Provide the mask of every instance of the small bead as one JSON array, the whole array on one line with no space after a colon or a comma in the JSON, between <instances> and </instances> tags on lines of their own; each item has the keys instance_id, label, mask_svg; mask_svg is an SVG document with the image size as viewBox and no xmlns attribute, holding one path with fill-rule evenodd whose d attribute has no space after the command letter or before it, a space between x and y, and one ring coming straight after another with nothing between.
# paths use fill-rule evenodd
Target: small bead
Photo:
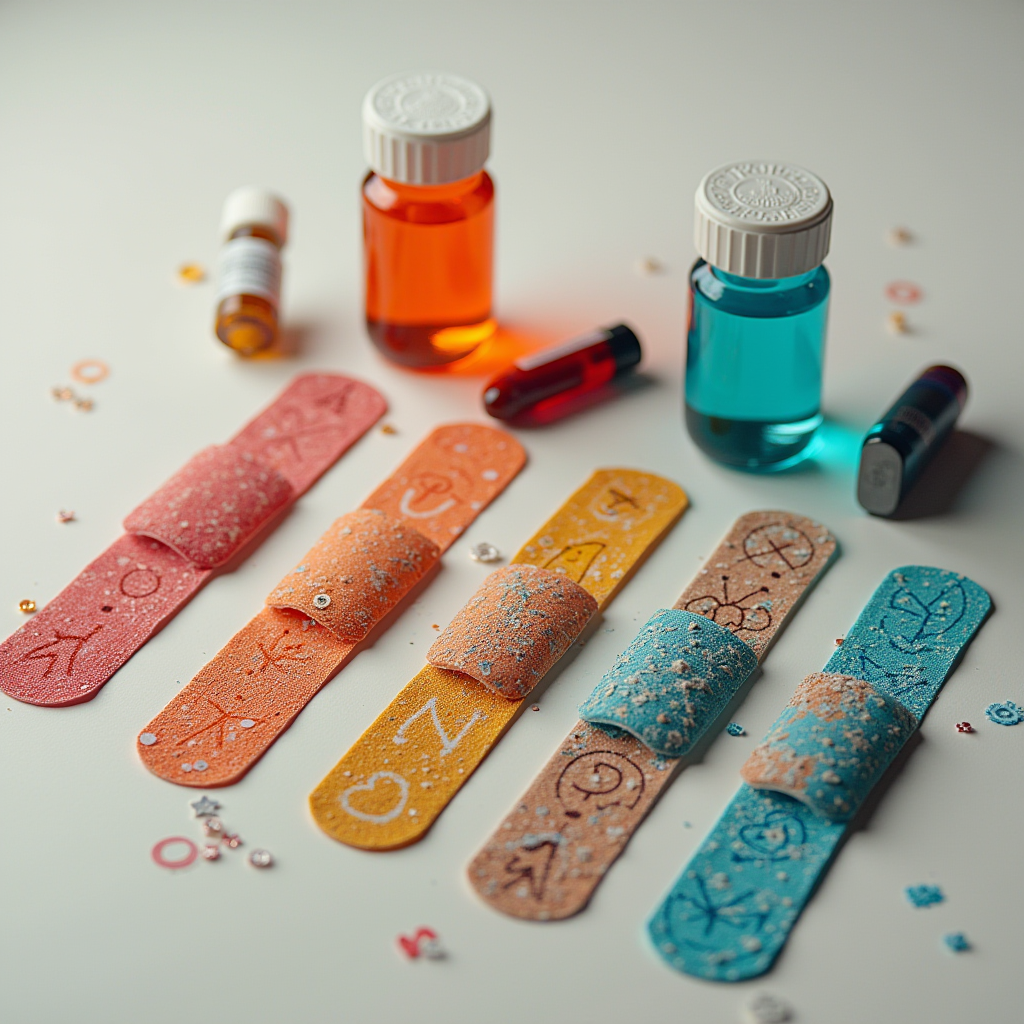
<instances>
[{"instance_id":1,"label":"small bead","mask_svg":"<svg viewBox=\"0 0 1024 1024\"><path fill-rule=\"evenodd\" d=\"M200 283L206 279L206 272L203 266L197 263L185 263L179 267L177 273L180 281L187 284L195 284Z\"/></svg>"},{"instance_id":2,"label":"small bead","mask_svg":"<svg viewBox=\"0 0 1024 1024\"><path fill-rule=\"evenodd\" d=\"M956 730L961 733L973 733L974 729L970 723L966 721L956 723Z\"/></svg>"},{"instance_id":3,"label":"small bead","mask_svg":"<svg viewBox=\"0 0 1024 1024\"><path fill-rule=\"evenodd\" d=\"M471 558L476 561L483 563L491 563L499 561L502 557L500 550L494 545L487 542L481 542L470 547L469 552Z\"/></svg>"},{"instance_id":4,"label":"small bead","mask_svg":"<svg viewBox=\"0 0 1024 1024\"><path fill-rule=\"evenodd\" d=\"M909 329L906 316L902 311L893 311L887 318L886 323L888 330L892 333L898 335L908 333Z\"/></svg>"},{"instance_id":5,"label":"small bead","mask_svg":"<svg viewBox=\"0 0 1024 1024\"><path fill-rule=\"evenodd\" d=\"M56 518L58 522L63 523L74 521L76 518L76 513L72 510L62 510L64 509L58 511Z\"/></svg>"},{"instance_id":6,"label":"small bead","mask_svg":"<svg viewBox=\"0 0 1024 1024\"><path fill-rule=\"evenodd\" d=\"M222 821L216 817L209 817L203 823L202 829L205 835L213 837L220 837L224 829Z\"/></svg>"},{"instance_id":7,"label":"small bead","mask_svg":"<svg viewBox=\"0 0 1024 1024\"><path fill-rule=\"evenodd\" d=\"M35 601L31 599L24 599L20 601L18 606L20 611L27 614L34 613L37 609L37 605Z\"/></svg>"},{"instance_id":8,"label":"small bead","mask_svg":"<svg viewBox=\"0 0 1024 1024\"><path fill-rule=\"evenodd\" d=\"M215 845L205 845L202 850L202 855L204 859L211 861L219 860L220 854L219 847Z\"/></svg>"},{"instance_id":9,"label":"small bead","mask_svg":"<svg viewBox=\"0 0 1024 1024\"><path fill-rule=\"evenodd\" d=\"M249 861L253 866L261 869L270 867L273 863L273 858L270 852L262 849L257 849L252 851L249 857Z\"/></svg>"},{"instance_id":10,"label":"small bead","mask_svg":"<svg viewBox=\"0 0 1024 1024\"><path fill-rule=\"evenodd\" d=\"M238 834L228 833L223 836L223 841L230 849L236 849L244 843Z\"/></svg>"}]
</instances>

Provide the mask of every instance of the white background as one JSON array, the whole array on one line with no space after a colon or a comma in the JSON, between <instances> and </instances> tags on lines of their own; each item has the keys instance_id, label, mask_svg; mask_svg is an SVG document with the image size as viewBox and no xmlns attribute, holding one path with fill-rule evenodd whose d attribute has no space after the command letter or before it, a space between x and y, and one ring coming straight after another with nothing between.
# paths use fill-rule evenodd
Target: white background
<instances>
[{"instance_id":1,"label":"white background","mask_svg":"<svg viewBox=\"0 0 1024 1024\"><path fill-rule=\"evenodd\" d=\"M0 1013L7 1022L368 1021L733 1021L758 990L786 998L803 1022L1018 1021L1022 926L1020 768L1024 731L988 724L982 710L991 700L1024 699L1019 663L1024 482L1020 272L1024 12L1018 3L279 3L7 3L0 4L0 628L14 631L21 597L47 601L118 534L120 518L201 447L225 440L299 369L341 369L376 384L390 400L394 437L374 430L339 463L241 569L212 583L87 705L56 711L0 700ZM260 606L264 595L336 516L354 507L435 423L481 416L481 376L418 376L383 364L361 329L358 201L361 96L381 76L420 67L450 69L483 82L495 101L493 170L498 186L498 302L504 326L533 345L627 318L645 340L648 386L561 425L521 435L531 464L447 557L445 570L412 609L328 686L242 783L219 794L227 823L279 861L261 874L234 855L175 874L153 866L148 851L160 837L197 834L185 791L150 776L133 754L136 732ZM965 571L991 592L997 608L926 720L923 739L868 826L847 844L768 977L730 988L672 973L648 949L642 924L736 787L740 764L804 674L820 668L886 571L913 561ZM583 914L562 924L507 920L478 903L463 879L464 865L575 720L575 707L653 609L670 604L738 513L775 506L820 518L839 536L843 554L767 659L762 676L736 715L749 735L722 738L670 788ZM312 825L306 795L421 663L435 623L446 623L487 571L467 558L467 543L488 539L510 553L596 465L637 465L680 481L693 507L608 611L604 627L505 738L421 844L397 853L367 854L336 844ZM744 157L795 160L822 175L836 197L826 398L828 448L798 474L757 478L710 465L681 428L681 368L694 187L711 166ZM867 517L852 499L858 438L917 370L938 359L962 365L973 389L958 450L974 473L941 514L895 523ZM211 336L212 286L182 287L174 271L185 260L215 261L220 203L235 185L267 183L291 201L295 225L286 257L285 311L300 351L289 360L242 363ZM47 393L86 355L111 364L91 415L54 402ZM884 285L895 278L919 282L926 300L909 310L912 336L887 335ZM394 937L424 923L438 929L452 956L444 963L402 961ZM901 890L921 881L941 884L947 903L914 911ZM894 250L884 235L896 223L913 229L918 243ZM955 958L940 937L961 929L976 949ZM665 261L665 275L641 277L634 263L649 254ZM57 525L57 508L75 508L79 522ZM953 730L966 717L978 727L971 737Z\"/></svg>"}]
</instances>

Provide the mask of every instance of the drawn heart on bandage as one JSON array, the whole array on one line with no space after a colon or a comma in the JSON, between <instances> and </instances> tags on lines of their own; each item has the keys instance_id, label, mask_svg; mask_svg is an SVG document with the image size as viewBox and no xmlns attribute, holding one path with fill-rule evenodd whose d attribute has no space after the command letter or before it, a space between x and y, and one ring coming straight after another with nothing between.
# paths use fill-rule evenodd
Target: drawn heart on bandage
<instances>
[{"instance_id":1,"label":"drawn heart on bandage","mask_svg":"<svg viewBox=\"0 0 1024 1024\"><path fill-rule=\"evenodd\" d=\"M772 859L788 858L790 847L802 845L805 839L805 829L799 819L783 811L775 811L768 814L763 823L746 825L740 829L739 835L742 842L762 856Z\"/></svg>"},{"instance_id":2,"label":"drawn heart on bandage","mask_svg":"<svg viewBox=\"0 0 1024 1024\"><path fill-rule=\"evenodd\" d=\"M339 799L342 807L348 814L362 821L377 824L385 824L393 820L401 814L407 803L409 791L409 782L397 773L389 771L379 771L370 775L364 783L356 784L344 790ZM377 783L380 779L398 785L399 791L397 803L385 813L371 813L352 806L350 800L351 796L358 793L372 793L376 791Z\"/></svg>"}]
</instances>

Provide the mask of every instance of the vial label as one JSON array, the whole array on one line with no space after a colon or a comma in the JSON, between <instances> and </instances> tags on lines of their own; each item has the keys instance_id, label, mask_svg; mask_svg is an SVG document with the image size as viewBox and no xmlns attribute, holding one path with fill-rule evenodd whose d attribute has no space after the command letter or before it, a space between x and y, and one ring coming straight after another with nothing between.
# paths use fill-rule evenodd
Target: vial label
<instances>
[{"instance_id":1,"label":"vial label","mask_svg":"<svg viewBox=\"0 0 1024 1024\"><path fill-rule=\"evenodd\" d=\"M932 420L921 410L913 406L903 405L889 418L891 422L904 424L910 427L920 435L925 444L930 444L934 441L936 432Z\"/></svg>"},{"instance_id":2,"label":"vial label","mask_svg":"<svg viewBox=\"0 0 1024 1024\"><path fill-rule=\"evenodd\" d=\"M217 303L230 296L244 294L264 298L277 308L279 304L281 279L281 259L279 249L268 240L252 237L239 237L228 241L222 248L219 266L219 286L216 298Z\"/></svg>"},{"instance_id":3,"label":"vial label","mask_svg":"<svg viewBox=\"0 0 1024 1024\"><path fill-rule=\"evenodd\" d=\"M608 332L604 330L598 330L568 341L562 344L520 359L513 364L516 369L523 371L530 371L586 348L608 340Z\"/></svg>"}]
</instances>

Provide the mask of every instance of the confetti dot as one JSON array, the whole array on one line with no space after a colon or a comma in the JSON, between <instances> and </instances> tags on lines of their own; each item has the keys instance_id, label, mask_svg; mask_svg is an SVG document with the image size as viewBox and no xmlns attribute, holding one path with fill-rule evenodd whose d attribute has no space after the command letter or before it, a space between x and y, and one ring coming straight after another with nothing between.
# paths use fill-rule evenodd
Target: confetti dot
<instances>
[{"instance_id":1,"label":"confetti dot","mask_svg":"<svg viewBox=\"0 0 1024 1024\"><path fill-rule=\"evenodd\" d=\"M908 887L904 890L906 897L913 906L921 908L944 902L945 898L941 888L935 885L922 884Z\"/></svg>"},{"instance_id":2,"label":"confetti dot","mask_svg":"<svg viewBox=\"0 0 1024 1024\"><path fill-rule=\"evenodd\" d=\"M149 746L154 745L157 741L156 735L150 732L144 732L139 737L139 741L142 745Z\"/></svg>"},{"instance_id":3,"label":"confetti dot","mask_svg":"<svg viewBox=\"0 0 1024 1024\"><path fill-rule=\"evenodd\" d=\"M985 716L994 723L1007 726L1012 726L1024 721L1024 711L1012 701L1008 701L992 703L985 708Z\"/></svg>"},{"instance_id":4,"label":"confetti dot","mask_svg":"<svg viewBox=\"0 0 1024 1024\"><path fill-rule=\"evenodd\" d=\"M203 282L206 277L206 273L205 269L201 264L195 263L184 263L178 269L177 273L180 281L187 284L197 284Z\"/></svg>"}]
</instances>

